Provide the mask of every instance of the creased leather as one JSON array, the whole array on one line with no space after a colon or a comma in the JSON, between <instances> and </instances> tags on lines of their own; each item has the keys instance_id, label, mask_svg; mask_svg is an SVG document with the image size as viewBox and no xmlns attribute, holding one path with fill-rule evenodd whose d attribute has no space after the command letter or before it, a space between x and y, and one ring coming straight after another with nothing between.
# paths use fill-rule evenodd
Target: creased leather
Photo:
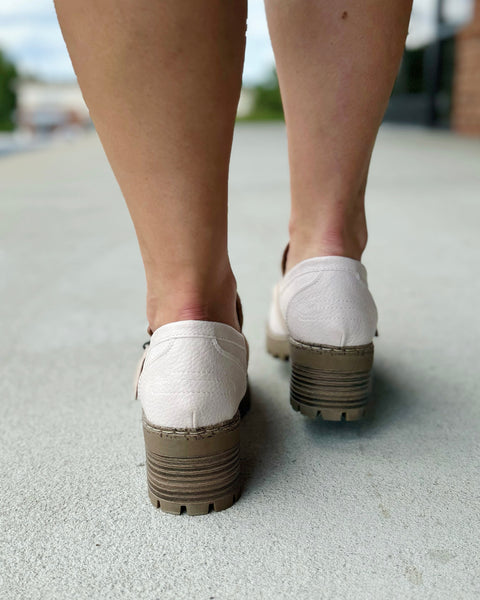
<instances>
[{"instance_id":1,"label":"creased leather","mask_svg":"<svg viewBox=\"0 0 480 600\"><path fill-rule=\"evenodd\" d=\"M289 271L277 285L278 293L274 293L272 305L278 302L278 307L271 306L269 318L269 326L278 328L279 319L275 320L276 310L282 315L289 335L294 339L305 343L338 346L352 346L370 343L374 337L377 325L377 308L368 287L366 269L360 261L344 257L334 256L310 258L299 263Z\"/></svg>"},{"instance_id":2,"label":"creased leather","mask_svg":"<svg viewBox=\"0 0 480 600\"><path fill-rule=\"evenodd\" d=\"M246 391L247 361L246 341L244 336L229 325L214 322L189 320L166 324L153 333L138 384L138 395L147 421L156 426L179 428L197 428L215 424L233 418Z\"/></svg>"}]
</instances>

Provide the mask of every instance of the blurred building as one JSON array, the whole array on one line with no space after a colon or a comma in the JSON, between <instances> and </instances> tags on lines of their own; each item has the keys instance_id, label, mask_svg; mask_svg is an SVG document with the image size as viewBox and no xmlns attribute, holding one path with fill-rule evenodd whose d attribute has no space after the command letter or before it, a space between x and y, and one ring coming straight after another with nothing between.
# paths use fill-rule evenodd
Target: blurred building
<instances>
[{"instance_id":1,"label":"blurred building","mask_svg":"<svg viewBox=\"0 0 480 600\"><path fill-rule=\"evenodd\" d=\"M76 81L61 83L55 83L25 79L20 81L17 87L17 120L19 128L36 133L49 133L64 129L72 129L87 128L91 126L90 116Z\"/></svg>"},{"instance_id":2,"label":"blurred building","mask_svg":"<svg viewBox=\"0 0 480 600\"><path fill-rule=\"evenodd\" d=\"M471 23L458 34L456 41L455 71L453 89L452 128L458 132L471 135L480 135L480 0L476 0L474 15Z\"/></svg>"},{"instance_id":3,"label":"blurred building","mask_svg":"<svg viewBox=\"0 0 480 600\"><path fill-rule=\"evenodd\" d=\"M418 43L407 46L386 114L386 120L440 127L450 127L459 133L480 135L480 0L472 0L470 15L467 22L463 23L447 18L445 8L448 4L443 0L435 0L431 17L431 28Z\"/></svg>"}]
</instances>

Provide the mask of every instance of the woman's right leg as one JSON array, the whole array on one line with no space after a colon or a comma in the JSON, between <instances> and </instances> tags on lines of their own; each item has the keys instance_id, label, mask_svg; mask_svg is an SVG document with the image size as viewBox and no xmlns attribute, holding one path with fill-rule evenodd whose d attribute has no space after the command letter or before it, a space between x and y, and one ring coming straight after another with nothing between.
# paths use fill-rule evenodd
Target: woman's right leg
<instances>
[{"instance_id":1,"label":"woman's right leg","mask_svg":"<svg viewBox=\"0 0 480 600\"><path fill-rule=\"evenodd\" d=\"M306 258L328 255L342 256L360 260L367 241L367 231L364 207L365 190L370 158L376 137L396 76L404 47L412 0L368 0L354 3L337 0L265 0L270 34L275 55L286 120L290 164L291 188L290 248L287 259L287 270Z\"/></svg>"},{"instance_id":2,"label":"woman's right leg","mask_svg":"<svg viewBox=\"0 0 480 600\"><path fill-rule=\"evenodd\" d=\"M241 84L246 30L246 0L198 2L194 0L152 2L147 0L56 0L57 14L82 91L108 158L127 202L135 227L145 267L147 283L147 314L150 327L153 331L165 323L188 319L219 321L239 328L235 307L236 285L227 254L227 204L228 170L234 123Z\"/></svg>"},{"instance_id":3,"label":"woman's right leg","mask_svg":"<svg viewBox=\"0 0 480 600\"><path fill-rule=\"evenodd\" d=\"M360 262L367 240L364 200L370 158L378 129L385 111L403 51L412 0L366 0L360 3L335 0L266 0L268 23L276 60L286 120L291 180L290 246L286 258L286 275L276 288L267 331L267 347L271 353L290 357L292 362L291 401L294 408L309 416L333 420L362 418L367 407L373 354L373 340L377 323L376 307L368 288L365 268Z\"/></svg>"}]
</instances>

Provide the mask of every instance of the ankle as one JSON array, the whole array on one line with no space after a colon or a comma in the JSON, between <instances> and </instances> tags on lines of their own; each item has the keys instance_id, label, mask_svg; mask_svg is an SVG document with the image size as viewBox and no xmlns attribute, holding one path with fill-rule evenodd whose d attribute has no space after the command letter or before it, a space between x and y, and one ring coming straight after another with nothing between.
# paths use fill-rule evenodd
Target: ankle
<instances>
[{"instance_id":1,"label":"ankle","mask_svg":"<svg viewBox=\"0 0 480 600\"><path fill-rule=\"evenodd\" d=\"M316 227L312 228L310 224L304 228L291 224L289 228L290 236L290 242L286 264L286 272L303 260L319 256L341 256L351 258L360 261L366 246L368 234L364 217L353 224L345 224L341 227Z\"/></svg>"},{"instance_id":2,"label":"ankle","mask_svg":"<svg viewBox=\"0 0 480 600\"><path fill-rule=\"evenodd\" d=\"M156 286L150 286L147 293L147 318L152 332L167 323L185 320L195 320L212 321L225 323L240 331L241 329L236 310L236 281L232 274L230 278L217 284L203 285L193 284L189 282L172 282L168 290L156 292Z\"/></svg>"}]
</instances>

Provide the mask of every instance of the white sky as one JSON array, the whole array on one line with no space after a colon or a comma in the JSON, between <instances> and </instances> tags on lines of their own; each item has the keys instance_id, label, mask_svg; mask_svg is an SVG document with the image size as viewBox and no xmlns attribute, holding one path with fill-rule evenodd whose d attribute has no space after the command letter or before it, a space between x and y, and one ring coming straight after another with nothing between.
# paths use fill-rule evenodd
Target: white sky
<instances>
[{"instance_id":1,"label":"white sky","mask_svg":"<svg viewBox=\"0 0 480 600\"><path fill-rule=\"evenodd\" d=\"M73 79L74 75L56 18L52 0L0 0L0 47L12 57L23 72L30 72L51 80ZM245 84L253 84L261 80L269 71L273 64L273 56L265 18L263 0L249 0L249 10L244 79ZM414 0L414 5L407 43L409 47L421 46L433 38L433 17L436 0ZM454 25L460 25L470 20L474 0L444 0L446 19Z\"/></svg>"}]
</instances>

